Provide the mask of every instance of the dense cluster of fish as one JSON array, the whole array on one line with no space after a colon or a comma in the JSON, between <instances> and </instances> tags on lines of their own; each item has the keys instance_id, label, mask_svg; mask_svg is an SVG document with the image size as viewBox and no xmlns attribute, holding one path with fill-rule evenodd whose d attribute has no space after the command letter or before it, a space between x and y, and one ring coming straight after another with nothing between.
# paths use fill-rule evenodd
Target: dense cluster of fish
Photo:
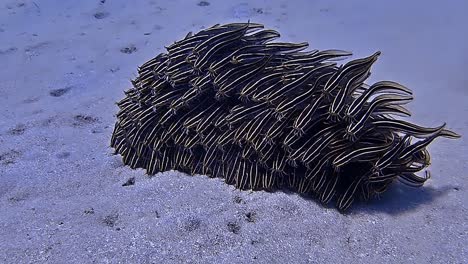
<instances>
[{"instance_id":1,"label":"dense cluster of fish","mask_svg":"<svg viewBox=\"0 0 468 264\"><path fill-rule=\"evenodd\" d=\"M352 60L340 66L335 62L352 54L340 50L306 51L309 43L286 43L270 42L280 36L276 31L263 29L263 25L252 23L234 23L214 26L194 34L190 33L183 39L167 47L167 53L160 54L139 67L139 76L132 82L134 87L125 92L126 97L117 103L120 108L110 145L123 157L123 162L133 168L145 168L150 175L163 171L172 170L224 178L226 182L242 189L262 189L291 188L300 193L315 195L324 205L334 199L338 209L345 210L358 198L367 199L385 190L396 178L414 186L421 186L429 177L428 173L422 176L415 175L430 164L430 157L426 147L437 137L458 138L457 134L445 128L445 124L432 128L423 127L395 118L395 116L410 116L410 112L403 106L412 100L412 91L396 82L383 81L368 85L363 82L369 77L372 64L378 59L379 52L365 58Z\"/></svg>"}]
</instances>

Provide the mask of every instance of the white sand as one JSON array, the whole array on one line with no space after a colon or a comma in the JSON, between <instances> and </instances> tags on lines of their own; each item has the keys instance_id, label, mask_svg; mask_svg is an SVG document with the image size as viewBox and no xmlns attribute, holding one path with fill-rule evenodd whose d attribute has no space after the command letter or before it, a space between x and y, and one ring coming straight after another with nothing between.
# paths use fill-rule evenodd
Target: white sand
<instances>
[{"instance_id":1,"label":"white sand","mask_svg":"<svg viewBox=\"0 0 468 264\"><path fill-rule=\"evenodd\" d=\"M13 1L5 0L0 2L0 263L377 263L468 263L467 165L468 99L468 21L466 1L384 1L322 1L209 1L209 6L197 6L198 1L130 1L124 0L90 1L37 0ZM324 208L314 201L291 193L240 192L218 180L200 176L192 177L170 171L148 179L143 171L126 168L108 146L117 109L114 102L122 98L139 65L163 51L163 46L181 38L190 30L197 31L203 26L235 21L244 22L250 19L282 32L284 41L308 41L312 48L324 49L333 48L353 51L356 57L369 55L379 49L383 53L374 68L371 81L390 80L401 82L414 90L417 100L411 104L414 122L432 127L446 121L450 128L466 136L458 141L439 139L431 146L433 178L422 189L411 189L398 184L378 200L353 207L350 214L342 215L334 209ZM130 177L136 177L135 186L122 186ZM121 53L121 49L134 46L137 50L130 54Z\"/></svg>"}]
</instances>

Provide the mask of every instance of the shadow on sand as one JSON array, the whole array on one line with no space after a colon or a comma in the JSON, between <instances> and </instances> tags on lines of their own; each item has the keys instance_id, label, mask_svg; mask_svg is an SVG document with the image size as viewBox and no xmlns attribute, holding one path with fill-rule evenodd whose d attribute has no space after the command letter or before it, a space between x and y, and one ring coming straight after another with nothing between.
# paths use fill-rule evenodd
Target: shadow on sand
<instances>
[{"instance_id":1,"label":"shadow on sand","mask_svg":"<svg viewBox=\"0 0 468 264\"><path fill-rule=\"evenodd\" d=\"M417 209L423 205L430 204L441 197L446 195L450 192L459 189L455 186L444 186L439 188L435 188L431 186L425 186L418 188L408 186L396 181L388 190L379 197L375 197L367 202L359 202L352 208L350 208L351 213L367 213L382 212L393 215L397 215L409 212Z\"/></svg>"},{"instance_id":2,"label":"shadow on sand","mask_svg":"<svg viewBox=\"0 0 468 264\"><path fill-rule=\"evenodd\" d=\"M459 190L458 186L447 185L439 188L435 188L431 186L423 186L418 188L408 186L396 180L388 189L388 190L379 196L373 197L368 201L355 200L355 201L347 211L341 212L345 215L368 214L377 213L381 212L392 215L398 215L410 212L416 210L422 206L431 204L436 200L446 195L450 192ZM318 199L309 195L298 194L303 198L319 204L324 208L334 209L339 211L335 206L336 198L331 201L326 205L322 205ZM291 195L296 193L294 191L287 189L280 190L281 191Z\"/></svg>"}]
</instances>

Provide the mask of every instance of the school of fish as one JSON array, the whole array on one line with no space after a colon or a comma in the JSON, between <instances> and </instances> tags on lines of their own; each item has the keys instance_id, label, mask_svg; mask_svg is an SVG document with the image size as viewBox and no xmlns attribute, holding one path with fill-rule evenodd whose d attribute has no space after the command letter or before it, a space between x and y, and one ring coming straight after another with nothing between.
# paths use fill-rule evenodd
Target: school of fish
<instances>
[{"instance_id":1,"label":"school of fish","mask_svg":"<svg viewBox=\"0 0 468 264\"><path fill-rule=\"evenodd\" d=\"M380 81L370 85L363 83L370 75L371 67L379 57L380 52L339 65L338 61L349 57L351 53L339 50L307 50L308 43L271 42L281 36L277 31L265 29L262 24L244 23L218 24L194 34L190 33L183 39L167 47L167 53L161 53L138 68L138 77L132 81L133 87L125 92L126 97L116 104L120 108L110 144L130 168L144 168L150 176L162 171L177 170L193 175L198 174L224 178L226 183L240 189L269 190L288 188L302 194L314 195L323 205L333 201L340 211L345 211L357 200L367 200L383 192L397 179L412 186L422 186L429 176L430 155L426 148L438 136L453 139L461 137L446 128L445 122L437 127L422 127L397 118L412 115L404 106L413 99L411 89L392 81Z\"/></svg>"}]
</instances>

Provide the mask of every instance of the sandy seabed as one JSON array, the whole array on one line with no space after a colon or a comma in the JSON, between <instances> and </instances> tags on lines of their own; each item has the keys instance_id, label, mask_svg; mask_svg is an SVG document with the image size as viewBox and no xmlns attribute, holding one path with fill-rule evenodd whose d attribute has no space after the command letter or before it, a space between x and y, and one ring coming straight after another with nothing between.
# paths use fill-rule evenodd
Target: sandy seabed
<instances>
[{"instance_id":1,"label":"sandy seabed","mask_svg":"<svg viewBox=\"0 0 468 264\"><path fill-rule=\"evenodd\" d=\"M200 176L191 177L178 172L166 172L149 179L143 170L132 170L122 164L120 156L114 156L109 144L117 110L115 102L121 99L140 65L164 50L164 46L184 37L188 31L196 32L217 23L253 21L282 32L282 41L309 42L312 49L340 49L353 51L355 57L367 56L380 49L383 54L374 66L370 81L395 80L414 90L416 99L410 106L413 113L412 122L433 127L446 121L449 128L465 136L468 131L468 37L466 33L468 1L369 1L214 1L141 1L109 0L63 1L56 0L16 1L0 0L0 191L0 263L468 263L467 169L468 153L466 137L456 141L440 139L430 146L432 177L423 188L415 189L396 184L380 198L353 207L350 213L345 215L293 193L279 191L274 193L239 191L217 179ZM135 185L121 186L134 176Z\"/></svg>"}]
</instances>

